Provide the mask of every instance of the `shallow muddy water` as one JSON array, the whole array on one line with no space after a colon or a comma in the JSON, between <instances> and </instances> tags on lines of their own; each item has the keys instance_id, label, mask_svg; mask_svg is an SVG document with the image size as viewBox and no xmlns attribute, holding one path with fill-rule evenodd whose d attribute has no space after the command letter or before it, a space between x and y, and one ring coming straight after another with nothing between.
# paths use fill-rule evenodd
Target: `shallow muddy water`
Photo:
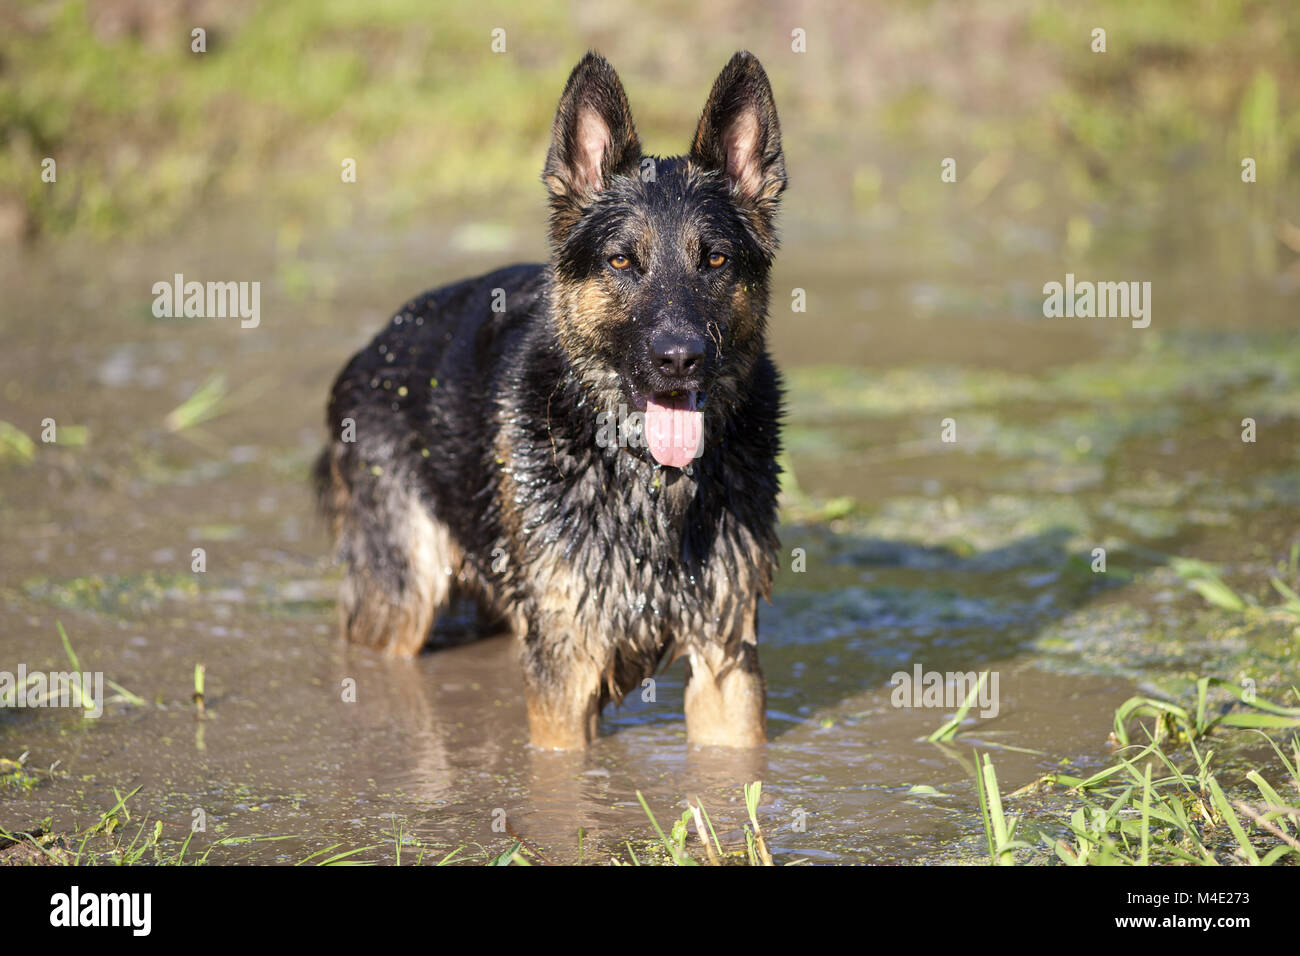
<instances>
[{"instance_id":1,"label":"shallow muddy water","mask_svg":"<svg viewBox=\"0 0 1300 956\"><path fill-rule=\"evenodd\" d=\"M390 661L339 644L331 605L338 577L307 486L308 465L324 439L324 399L333 374L409 294L504 262L540 256L541 229L415 227L395 233L363 225L319 234L242 217L150 244L16 253L0 271L0 417L36 441L32 457L0 460L0 669L66 670L58 621L83 663L145 700L110 702L99 720L66 710L0 710L0 755L37 770L34 786L0 788L0 827L84 828L134 787L133 814L164 820L164 842L174 850L200 808L209 822L196 847L226 836L280 835L289 839L222 848L210 859L293 862L327 846L378 846L359 857L393 863L395 842L408 838L401 862L434 861L459 846L466 861L495 856L513 843L499 819L551 861L603 862L654 834L635 794L640 791L664 827L698 794L728 845L743 846L741 783L764 780L762 820L778 862L893 862L979 859L983 838L970 770L973 747L992 751L1007 792L1053 770L1089 771L1107 763L1113 709L1138 691L1179 695L1202 673L1281 694L1296 678L1296 636L1285 618L1242 623L1205 605L1167 565L1170 555L1217 562L1240 593L1270 604L1268 579L1300 531L1300 351L1295 283L1233 277L1177 216L1136 227L1169 265L1127 266L1126 249L1093 257L1098 278L1154 281L1153 325L1137 330L1121 319L1043 319L1041 284L1063 279L1062 250L991 223L964 244L914 231L895 243L889 222L847 236L811 226L817 210L790 227L774 283L773 348L789 386L782 573L761 619L761 657L769 686L769 748L760 758L685 746L680 664L659 676L653 703L634 697L602 720L600 741L584 756L535 753L527 747L520 678L512 639L452 640L412 662ZM894 707L890 675L915 667L942 672L996 671L1000 708L945 746L923 741L954 709ZM192 278L262 280L261 325L243 330L236 319L153 319L150 287L179 271ZM173 431L167 415L218 374L222 399L213 419ZM207 719L198 723L190 697L194 665L205 665ZM62 439L39 442L43 418L55 418ZM807 290L808 312L789 311L792 288ZM1257 420L1258 441L1240 441L1244 417ZM1107 549L1107 572L1093 573L1093 548ZM205 549L206 572L191 572L192 549ZM942 442L943 419L953 419L957 441Z\"/></svg>"}]
</instances>

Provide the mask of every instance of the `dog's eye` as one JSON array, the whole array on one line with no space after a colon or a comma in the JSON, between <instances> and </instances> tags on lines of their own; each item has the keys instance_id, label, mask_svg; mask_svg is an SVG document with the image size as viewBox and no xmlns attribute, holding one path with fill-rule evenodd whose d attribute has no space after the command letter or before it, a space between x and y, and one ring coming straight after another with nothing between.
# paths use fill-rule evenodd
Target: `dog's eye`
<instances>
[{"instance_id":1,"label":"dog's eye","mask_svg":"<svg viewBox=\"0 0 1300 956\"><path fill-rule=\"evenodd\" d=\"M707 262L709 267L715 269L719 268L726 264L727 260L727 256L719 252L713 252L708 257Z\"/></svg>"},{"instance_id":2,"label":"dog's eye","mask_svg":"<svg viewBox=\"0 0 1300 956\"><path fill-rule=\"evenodd\" d=\"M621 271L630 267L632 263L628 256L621 254L616 254L608 260L610 266L617 270Z\"/></svg>"}]
</instances>

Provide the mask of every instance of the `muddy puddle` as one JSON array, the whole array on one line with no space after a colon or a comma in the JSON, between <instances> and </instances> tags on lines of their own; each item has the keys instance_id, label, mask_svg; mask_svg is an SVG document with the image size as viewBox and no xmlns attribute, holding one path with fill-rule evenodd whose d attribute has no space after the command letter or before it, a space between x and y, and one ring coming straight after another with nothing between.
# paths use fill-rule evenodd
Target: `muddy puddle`
<instances>
[{"instance_id":1,"label":"muddy puddle","mask_svg":"<svg viewBox=\"0 0 1300 956\"><path fill-rule=\"evenodd\" d=\"M514 646L506 635L468 643L452 634L415 662L393 662L338 644L331 602L338 577L310 500L306 471L323 438L323 405L330 378L409 293L510 260L540 256L540 231L358 228L320 233L239 217L151 244L16 253L1 269L0 416L35 442L26 452L13 439L0 465L0 669L66 670L58 623L81 661L141 700L111 699L98 720L67 710L0 710L0 758L26 757L24 781L0 787L0 827L80 831L132 789L133 819L163 820L163 846L174 851L202 810L199 850L221 837L285 837L218 848L211 861L296 862L325 847L370 847L358 859L432 863L460 846L459 860L485 862L521 838L551 862L604 862L653 837L638 790L665 827L698 795L728 844L743 847L741 783L764 780L762 819L778 862L931 862L981 859L983 836L971 773L973 749L992 752L1007 792L1051 771L1088 772L1107 764L1113 710L1134 693L1186 694L1198 675L1250 681L1282 701L1296 678L1296 620L1276 613L1269 583L1300 532L1300 351L1295 284L1241 280L1230 293L1207 280L1223 266L1167 254L1168 268L1142 267L1158 291L1150 329L1108 319L1043 319L1041 283L1062 278L1060 250L952 249L922 235L893 246L880 234L834 235L792 222L773 288L808 290L808 312L795 315L783 290L774 299L773 344L790 388L782 572L760 622L771 744L760 759L685 746L680 665L659 676L653 702L634 697L604 719L599 744L581 757L529 751ZM891 675L923 671L998 673L997 715L973 716L951 744L924 742L954 709L895 707ZM242 330L235 319L154 319L150 286L173 275L263 281L260 326ZM1169 563L1176 556L1213 562L1258 612L1246 617L1207 605ZM1186 222L1152 223L1149 237L1177 253ZM195 721L194 665L205 665L207 720ZM1127 279L1125 260L1097 255L1097 270ZM44 418L55 419L58 441L40 442ZM1242 419L1255 419L1259 440L1242 442Z\"/></svg>"}]
</instances>

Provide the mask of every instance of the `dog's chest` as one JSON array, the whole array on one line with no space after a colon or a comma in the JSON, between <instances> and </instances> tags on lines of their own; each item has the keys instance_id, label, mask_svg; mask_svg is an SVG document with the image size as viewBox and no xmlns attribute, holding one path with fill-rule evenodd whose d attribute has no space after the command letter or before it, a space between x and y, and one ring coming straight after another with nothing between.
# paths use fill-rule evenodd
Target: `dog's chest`
<instances>
[{"instance_id":1,"label":"dog's chest","mask_svg":"<svg viewBox=\"0 0 1300 956\"><path fill-rule=\"evenodd\" d=\"M602 633L609 639L658 645L686 630L704 639L732 629L739 611L751 607L767 575L761 572L769 559L759 542L763 538L723 502L724 498L702 484L723 476L694 477L630 459L592 464L536 495L525 509L528 517L523 529L521 583L543 615L572 619L576 627L588 633Z\"/></svg>"}]
</instances>

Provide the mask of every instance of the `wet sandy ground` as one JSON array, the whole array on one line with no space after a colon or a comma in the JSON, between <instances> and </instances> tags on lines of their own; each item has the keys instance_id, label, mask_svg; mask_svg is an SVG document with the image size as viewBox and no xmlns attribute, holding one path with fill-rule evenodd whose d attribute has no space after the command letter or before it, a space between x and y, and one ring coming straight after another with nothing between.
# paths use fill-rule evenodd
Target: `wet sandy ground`
<instances>
[{"instance_id":1,"label":"wet sandy ground","mask_svg":"<svg viewBox=\"0 0 1300 956\"><path fill-rule=\"evenodd\" d=\"M1026 254L992 277L949 248L924 265L882 242L792 229L773 288L807 287L810 312L795 316L774 300L773 351L790 374L789 462L799 483L786 502L783 547L805 549L807 571L784 570L760 624L772 743L762 758L686 748L679 667L660 675L653 703L633 698L603 720L600 742L585 756L529 751L514 648L508 635L446 645L411 662L391 662L337 643L331 602L337 576L307 488L307 466L323 439L323 403L332 374L408 294L508 260L540 256L540 236L506 234L490 248L422 227L367 246L368 228L300 240L242 222L108 251L24 254L4 264L0 416L35 437L44 417L89 429L85 445L38 445L32 463L0 462L0 668L65 669L55 621L62 622L83 663L146 699L146 707L112 703L99 721L60 711L0 711L0 756L59 771L32 789L0 789L0 826L22 828L51 815L56 831L85 826L135 786L134 810L164 819L168 840L183 840L196 807L208 814L207 837L290 833L292 839L225 849L215 860L296 861L325 846L385 844L364 857L391 863L394 826L427 846L426 862L465 844L469 860L502 852L513 838L492 828L500 816L551 861L576 861L602 861L652 832L634 793L640 790L664 826L697 794L731 845L741 844L741 782L764 780L763 820L778 861L929 861L967 856L982 838L969 769L972 747L992 748L1006 791L1053 770L1102 767L1114 707L1139 689L1178 692L1200 672L1280 688L1295 679L1294 644L1284 624L1230 635L1162 564L1169 553L1224 562L1240 586L1264 599L1268 570L1297 535L1300 356L1287 324L1297 302L1289 286L1255 289L1248 312L1194 283L1195 263L1170 268L1150 331L1102 320L1043 320L1039 285L1060 276L1059 257ZM1001 710L944 746L922 741L952 710L892 707L890 675L918 664L937 671L997 670ZM234 319L154 320L149 287L176 272L201 279L262 280L262 326L242 331ZM224 375L225 414L178 435L166 430L166 414L216 374ZM194 664L206 665L208 720L197 723L189 698ZM1092 547L1108 547L1112 572L1102 579L1086 570ZM1260 420L1261 442L1242 447L1238 422L1248 414ZM957 418L958 444L938 443L941 418ZM206 549L207 572L190 572L194 547ZM356 680L356 703L343 701L344 679Z\"/></svg>"}]
</instances>

